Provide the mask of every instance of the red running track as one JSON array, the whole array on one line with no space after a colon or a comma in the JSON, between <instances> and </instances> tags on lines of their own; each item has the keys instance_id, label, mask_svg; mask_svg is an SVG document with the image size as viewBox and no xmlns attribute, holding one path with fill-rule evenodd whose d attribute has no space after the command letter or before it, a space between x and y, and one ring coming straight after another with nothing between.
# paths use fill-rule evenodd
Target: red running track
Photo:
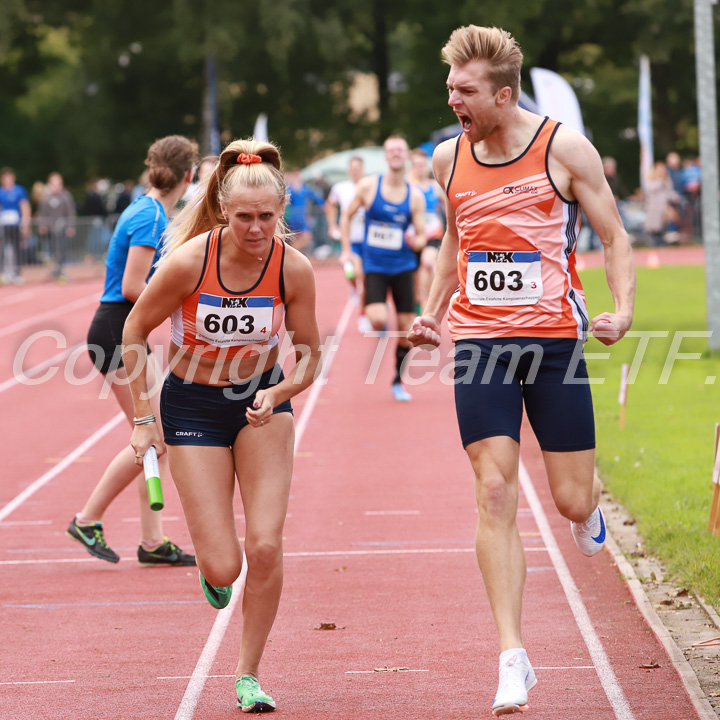
<instances>
[{"instance_id":1,"label":"red running track","mask_svg":"<svg viewBox=\"0 0 720 720\"><path fill-rule=\"evenodd\" d=\"M262 687L277 699L279 717L360 720L378 716L412 720L488 718L496 685L497 641L473 550L475 512L472 475L459 440L447 370L449 346L442 348L441 372L414 387L412 404L393 403L389 390L394 352L387 353L374 383L366 383L378 342L358 335L341 271L318 268L318 312L322 336L336 336L340 318L351 320L333 352L328 384L307 392L294 403L300 436L286 533L286 583L280 610L261 669ZM82 344L101 285L92 282L62 287L0 288L0 416L2 420L2 484L0 490L0 632L4 641L0 679L0 718L58 720L93 717L127 720L217 720L237 718L232 677L238 653L241 618L238 604L218 614L203 600L194 568L141 569L134 556L138 540L137 499L130 489L115 502L105 519L106 537L123 560L116 566L92 558L64 535L66 526L130 431L123 421L108 425L118 414L113 400L99 401L100 380L73 387L60 372L42 385L13 382L13 358L33 331L61 332L69 348ZM523 438L523 459L528 471L518 517L529 566L525 598L525 640L540 683L531 693L528 717L639 720L691 720L699 717L672 663L641 616L609 553L587 560L576 551L567 524L552 507L537 445L527 429ZM171 483L165 480L165 532L188 550L191 542ZM23 368L36 367L63 352L54 334L31 343ZM81 352L75 372L87 376L91 366ZM238 529L242 537L242 507L237 503ZM430 370L417 366L411 371L416 378ZM317 630L324 623L335 623L336 630ZM658 669L640 668L654 660Z\"/></svg>"}]
</instances>

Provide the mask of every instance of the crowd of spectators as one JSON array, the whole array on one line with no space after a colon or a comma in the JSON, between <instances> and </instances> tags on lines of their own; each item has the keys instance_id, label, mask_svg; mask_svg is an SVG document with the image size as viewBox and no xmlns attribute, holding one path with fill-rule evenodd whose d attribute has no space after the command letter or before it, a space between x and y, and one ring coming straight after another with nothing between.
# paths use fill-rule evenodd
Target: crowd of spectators
<instances>
[{"instance_id":1,"label":"crowd of spectators","mask_svg":"<svg viewBox=\"0 0 720 720\"><path fill-rule=\"evenodd\" d=\"M145 192L145 176L141 177L139 182L128 180L123 183L114 184L105 179L94 179L87 185L84 196L79 202L65 186L63 176L58 172L51 172L45 182L34 182L29 194L25 187L17 183L13 168L0 168L0 283L18 283L22 281L21 270L23 266L44 264L50 266L50 277L60 280L64 279L65 267L71 255L102 257L106 250L116 218L132 201Z\"/></svg>"},{"instance_id":2,"label":"crowd of spectators","mask_svg":"<svg viewBox=\"0 0 720 720\"><path fill-rule=\"evenodd\" d=\"M615 198L620 216L635 245L657 247L676 244L688 244L701 242L701 170L699 158L688 158L683 161L677 152L670 152L664 161L655 162L640 188L631 193L627 191L617 171L617 161L611 157L602 158L605 175ZM586 224L586 240L582 245L583 250L600 250L599 238L590 226Z\"/></svg>"},{"instance_id":3,"label":"crowd of spectators","mask_svg":"<svg viewBox=\"0 0 720 720\"><path fill-rule=\"evenodd\" d=\"M64 185L60 172L51 172L46 182L35 182L30 193L17 182L13 168L0 168L0 283L21 282L20 268L25 265L47 264L52 277L62 280L72 247L72 256L103 258L117 216L145 190L147 179L144 174L137 182L130 180L115 184L106 179L93 179L87 186L82 200L78 202ZM618 174L616 159L603 157L605 175L615 197L622 220L636 245L659 246L676 243L687 244L701 241L701 171L699 158L682 159L677 152L670 152L664 162L656 162L641 188L632 193L627 192ZM300 173L295 170L288 173L289 198L285 220L295 235L295 245L322 258L333 251L322 209L330 188L321 177L310 186L300 179ZM582 250L600 250L599 237L588 224ZM183 200L188 201L197 188L206 167L212 167L215 158L208 157L198 167L198 177Z\"/></svg>"}]
</instances>

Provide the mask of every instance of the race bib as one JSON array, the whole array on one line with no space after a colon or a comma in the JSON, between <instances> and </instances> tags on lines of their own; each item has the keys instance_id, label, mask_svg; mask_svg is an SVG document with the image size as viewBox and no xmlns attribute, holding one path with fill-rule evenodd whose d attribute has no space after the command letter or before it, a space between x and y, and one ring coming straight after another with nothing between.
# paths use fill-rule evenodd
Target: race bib
<instances>
[{"instance_id":1,"label":"race bib","mask_svg":"<svg viewBox=\"0 0 720 720\"><path fill-rule=\"evenodd\" d=\"M537 251L475 251L469 253L466 283L466 294L471 304L497 306L537 304L543 293L541 266L541 253Z\"/></svg>"},{"instance_id":2,"label":"race bib","mask_svg":"<svg viewBox=\"0 0 720 720\"><path fill-rule=\"evenodd\" d=\"M198 302L196 318L196 339L220 347L226 347L267 342L272 335L273 315L273 297L225 297L201 293Z\"/></svg>"},{"instance_id":3,"label":"race bib","mask_svg":"<svg viewBox=\"0 0 720 720\"><path fill-rule=\"evenodd\" d=\"M383 249L392 250L401 250L403 243L403 230L399 227L390 225L375 223L370 223L368 226L366 243L370 246Z\"/></svg>"}]
</instances>

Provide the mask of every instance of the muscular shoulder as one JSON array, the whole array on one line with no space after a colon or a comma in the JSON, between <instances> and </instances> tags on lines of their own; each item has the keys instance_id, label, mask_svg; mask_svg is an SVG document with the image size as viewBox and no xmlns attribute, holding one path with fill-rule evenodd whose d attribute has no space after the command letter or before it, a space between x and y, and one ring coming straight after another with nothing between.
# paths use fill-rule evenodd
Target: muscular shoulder
<instances>
[{"instance_id":1,"label":"muscular shoulder","mask_svg":"<svg viewBox=\"0 0 720 720\"><path fill-rule=\"evenodd\" d=\"M187 241L169 254L161 258L158 269L158 274L168 282L184 286L191 284L193 289L197 284L204 266L207 243L207 234L205 233Z\"/></svg>"},{"instance_id":2,"label":"muscular shoulder","mask_svg":"<svg viewBox=\"0 0 720 720\"><path fill-rule=\"evenodd\" d=\"M558 129L551 146L549 156L549 165L550 175L563 196L570 200L575 200L572 186L575 181L580 181L591 184L600 183L604 180L604 176L601 159L597 150L585 136L574 130L561 125Z\"/></svg>"},{"instance_id":3,"label":"muscular shoulder","mask_svg":"<svg viewBox=\"0 0 720 720\"><path fill-rule=\"evenodd\" d=\"M586 137L580 133L561 124L551 145L550 157L563 165L573 172L587 168L602 171L602 165L598 151Z\"/></svg>"},{"instance_id":4,"label":"muscular shoulder","mask_svg":"<svg viewBox=\"0 0 720 720\"><path fill-rule=\"evenodd\" d=\"M366 205L371 202L379 180L379 175L370 175L362 178L357 184L356 195L361 198Z\"/></svg>"},{"instance_id":5,"label":"muscular shoulder","mask_svg":"<svg viewBox=\"0 0 720 720\"><path fill-rule=\"evenodd\" d=\"M442 188L446 188L451 174L457 146L458 138L452 138L439 144L435 149L433 153L433 173L435 178Z\"/></svg>"}]
</instances>

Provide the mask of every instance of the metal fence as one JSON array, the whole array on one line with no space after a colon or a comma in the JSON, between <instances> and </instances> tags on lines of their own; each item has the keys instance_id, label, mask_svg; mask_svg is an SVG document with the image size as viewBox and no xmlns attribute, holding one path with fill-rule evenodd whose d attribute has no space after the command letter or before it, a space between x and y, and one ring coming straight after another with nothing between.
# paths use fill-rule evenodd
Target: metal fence
<instances>
[{"instance_id":1,"label":"metal fence","mask_svg":"<svg viewBox=\"0 0 720 720\"><path fill-rule=\"evenodd\" d=\"M56 264L61 253L65 263L76 263L91 260L103 261L118 217L118 215L103 217L79 217L68 223L56 223L52 228L38 219L32 219L29 238L12 241L8 233L5 238L3 251L5 255L11 254L17 256L10 261L20 267Z\"/></svg>"},{"instance_id":2,"label":"metal fence","mask_svg":"<svg viewBox=\"0 0 720 720\"><path fill-rule=\"evenodd\" d=\"M74 227L74 233L67 235L66 226L60 225L50 229L36 218L32 219L30 237L16 250L18 255L17 264L21 266L36 265L53 265L57 260L59 250L57 237L62 237L64 260L68 263L86 262L90 260L103 261L119 215L111 215L104 217L76 217L70 227ZM313 236L312 248L328 244L327 224L323 211L313 206L309 211L309 225Z\"/></svg>"}]
</instances>

